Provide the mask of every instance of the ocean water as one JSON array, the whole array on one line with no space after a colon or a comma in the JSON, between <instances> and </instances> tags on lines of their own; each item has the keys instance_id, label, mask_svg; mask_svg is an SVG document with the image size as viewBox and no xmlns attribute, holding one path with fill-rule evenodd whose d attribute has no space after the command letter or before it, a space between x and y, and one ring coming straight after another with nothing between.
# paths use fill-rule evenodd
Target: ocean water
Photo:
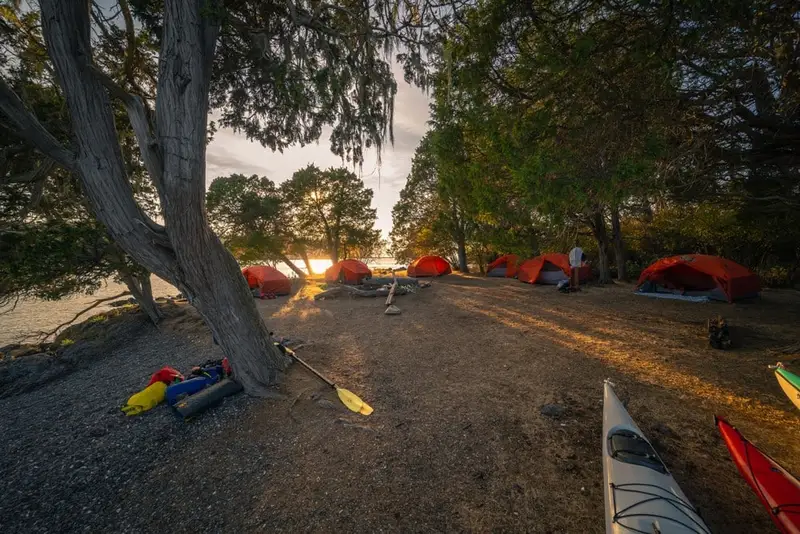
<instances>
[{"instance_id":1,"label":"ocean water","mask_svg":"<svg viewBox=\"0 0 800 534\"><path fill-rule=\"evenodd\" d=\"M32 341L37 337L37 333L50 331L60 324L69 321L79 312L99 299L111 297L126 291L126 287L108 279L97 292L91 295L76 295L56 301L22 300L12 309L11 305L0 308L0 346L25 340ZM180 292L169 283L153 275L151 279L154 297L176 295ZM366 262L370 268L388 269L393 268L405 268L405 265L398 265L393 258L377 258ZM322 274L333 263L328 259L311 259L312 268L316 274ZM103 303L79 318L78 323L94 314L110 309L109 303ZM286 264L279 263L275 267L289 277L297 277ZM301 260L297 260L296 265L305 272L305 263Z\"/></svg>"},{"instance_id":2,"label":"ocean water","mask_svg":"<svg viewBox=\"0 0 800 534\"><path fill-rule=\"evenodd\" d=\"M363 260L371 269L380 269L405 268L406 265L397 263L393 258L388 257ZM314 274L323 274L332 264L331 259L311 259L310 262ZM288 277L296 277L296 275L285 263L281 262L273 266ZM305 264L302 259L292 259L293 263L305 273L308 274Z\"/></svg>"}]
</instances>

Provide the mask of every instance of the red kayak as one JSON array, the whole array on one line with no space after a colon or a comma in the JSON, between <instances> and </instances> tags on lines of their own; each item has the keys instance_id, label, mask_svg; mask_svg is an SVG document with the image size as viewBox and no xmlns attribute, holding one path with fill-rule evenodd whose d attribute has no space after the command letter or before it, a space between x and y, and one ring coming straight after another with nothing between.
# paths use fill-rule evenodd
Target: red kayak
<instances>
[{"instance_id":1,"label":"red kayak","mask_svg":"<svg viewBox=\"0 0 800 534\"><path fill-rule=\"evenodd\" d=\"M715 416L715 422L728 448L732 458L741 474L757 495L782 533L787 534L800 534L800 482L771 458L762 452L750 442L734 427L721 418Z\"/></svg>"}]
</instances>

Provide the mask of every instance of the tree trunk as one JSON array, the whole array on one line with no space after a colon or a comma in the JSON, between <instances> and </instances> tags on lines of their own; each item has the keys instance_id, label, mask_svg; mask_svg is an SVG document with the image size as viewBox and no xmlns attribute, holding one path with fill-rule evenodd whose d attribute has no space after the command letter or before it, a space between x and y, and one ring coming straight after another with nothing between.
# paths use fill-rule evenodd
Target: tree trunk
<instances>
[{"instance_id":1,"label":"tree trunk","mask_svg":"<svg viewBox=\"0 0 800 534\"><path fill-rule=\"evenodd\" d=\"M291 261L288 257L283 254L279 254L280 259L294 272L297 274L300 279L306 279L306 274Z\"/></svg>"},{"instance_id":2,"label":"tree trunk","mask_svg":"<svg viewBox=\"0 0 800 534\"><path fill-rule=\"evenodd\" d=\"M620 220L619 206L613 206L611 213L612 235L613 245L617 270L617 279L621 281L626 281L627 277L626 262L627 260L624 240L622 234Z\"/></svg>"},{"instance_id":3,"label":"tree trunk","mask_svg":"<svg viewBox=\"0 0 800 534\"><path fill-rule=\"evenodd\" d=\"M156 105L155 138L157 146L139 146L149 157L146 161L161 198L166 229L156 226L136 204L128 181L114 124L112 110L104 88L91 69L89 3L42 0L41 5L45 39L69 108L78 153L75 166L98 219L103 222L116 242L141 265L177 286L199 311L229 358L236 378L250 394L266 394L266 387L276 382L289 361L274 346L237 263L209 227L205 215L205 160L210 72L219 28L212 19L219 5L216 1L174 0L165 3Z\"/></svg>"},{"instance_id":4,"label":"tree trunk","mask_svg":"<svg viewBox=\"0 0 800 534\"><path fill-rule=\"evenodd\" d=\"M599 276L598 283L605 284L612 282L610 274L608 256L609 240L606 225L602 211L596 211L592 217L590 222L590 226L598 246L598 262Z\"/></svg>"},{"instance_id":5,"label":"tree trunk","mask_svg":"<svg viewBox=\"0 0 800 534\"><path fill-rule=\"evenodd\" d=\"M307 271L308 275L311 276L314 274L311 262L310 262L308 254L304 246L299 252L299 253L305 264Z\"/></svg>"},{"instance_id":6,"label":"tree trunk","mask_svg":"<svg viewBox=\"0 0 800 534\"><path fill-rule=\"evenodd\" d=\"M157 325L163 317L154 300L152 294L152 289L150 275L142 276L136 276L128 272L120 272L120 277L123 282L136 300L141 310L147 314L153 324Z\"/></svg>"},{"instance_id":7,"label":"tree trunk","mask_svg":"<svg viewBox=\"0 0 800 534\"><path fill-rule=\"evenodd\" d=\"M463 238L459 239L457 244L458 266L458 270L463 273L469 273L469 268L467 262L467 256L466 251L465 242Z\"/></svg>"}]
</instances>

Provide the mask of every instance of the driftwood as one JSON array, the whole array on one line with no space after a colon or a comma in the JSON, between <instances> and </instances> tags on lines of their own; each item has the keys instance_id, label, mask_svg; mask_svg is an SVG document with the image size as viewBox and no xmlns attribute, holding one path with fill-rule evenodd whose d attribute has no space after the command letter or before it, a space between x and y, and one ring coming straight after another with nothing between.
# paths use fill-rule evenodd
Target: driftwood
<instances>
[{"instance_id":1,"label":"driftwood","mask_svg":"<svg viewBox=\"0 0 800 534\"><path fill-rule=\"evenodd\" d=\"M362 279L361 284L365 286L378 287L388 285L392 285L396 280L399 286L410 286L408 285L416 286L420 285L419 281L415 278L405 277L399 277L395 278L391 277L374 277L369 279Z\"/></svg>"},{"instance_id":2,"label":"driftwood","mask_svg":"<svg viewBox=\"0 0 800 534\"><path fill-rule=\"evenodd\" d=\"M385 305L388 306L392 305L395 293L397 289L398 285L396 279L395 281L391 287L386 300Z\"/></svg>"},{"instance_id":3,"label":"driftwood","mask_svg":"<svg viewBox=\"0 0 800 534\"><path fill-rule=\"evenodd\" d=\"M344 285L337 285L314 296L315 300L334 298L345 296L371 298L388 296L391 290L385 287L380 287L376 289L366 289L359 287ZM394 294L399 296L408 293L404 288L398 287Z\"/></svg>"}]
</instances>

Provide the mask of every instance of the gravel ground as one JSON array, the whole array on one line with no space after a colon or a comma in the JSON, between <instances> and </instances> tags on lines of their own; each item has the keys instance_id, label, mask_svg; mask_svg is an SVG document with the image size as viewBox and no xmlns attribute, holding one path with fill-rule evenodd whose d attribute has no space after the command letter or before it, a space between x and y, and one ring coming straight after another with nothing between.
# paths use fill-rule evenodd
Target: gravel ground
<instances>
[{"instance_id":1,"label":"gravel ground","mask_svg":"<svg viewBox=\"0 0 800 534\"><path fill-rule=\"evenodd\" d=\"M174 322L116 342L108 356L30 393L0 400L0 451L0 533L23 532L471 532L604 533L601 461L602 379L612 377L631 414L650 439L714 533L773 532L769 517L737 472L712 423L713 413L721 414L792 472L800 471L799 416L766 367L781 357L796 369L800 362L767 351L796 341L800 310L798 292L768 290L760 301L739 305L655 301L632 295L630 286L588 287L580 294L562 296L551 287L533 287L510 280L479 279L455 275L434 281L433 287L397 299L402 316L383 316L383 299L308 300L312 287L289 299L256 302L275 332L308 340L300 355L330 378L365 398L376 410L369 418L346 412L328 390L296 365L286 374L279 399L257 400L238 395L188 424L175 419L163 405L139 417L122 417L118 407L165 363L183 370L217 355L206 332L190 319ZM720 312L729 319L736 346L729 352L710 350L704 335L705 319Z\"/></svg>"},{"instance_id":2,"label":"gravel ground","mask_svg":"<svg viewBox=\"0 0 800 534\"><path fill-rule=\"evenodd\" d=\"M240 396L209 414L202 426L183 425L163 405L141 417L124 417L119 410L131 394L145 386L150 374L166 364L186 372L194 365L219 356L207 339L190 341L184 333L162 333L145 323L138 329L127 329L134 337L115 339L111 354L92 362L90 367L77 370L30 393L0 400L0 416L7 431L0 433L0 473L0 533L27 532L79 531L94 532L107 531L108 524L115 523L115 531L135 531L125 517L131 510L131 500L121 498L121 491L143 474L174 454L188 440L202 439L202 435L219 431L222 420L235 419L236 408L248 399Z\"/></svg>"}]
</instances>

